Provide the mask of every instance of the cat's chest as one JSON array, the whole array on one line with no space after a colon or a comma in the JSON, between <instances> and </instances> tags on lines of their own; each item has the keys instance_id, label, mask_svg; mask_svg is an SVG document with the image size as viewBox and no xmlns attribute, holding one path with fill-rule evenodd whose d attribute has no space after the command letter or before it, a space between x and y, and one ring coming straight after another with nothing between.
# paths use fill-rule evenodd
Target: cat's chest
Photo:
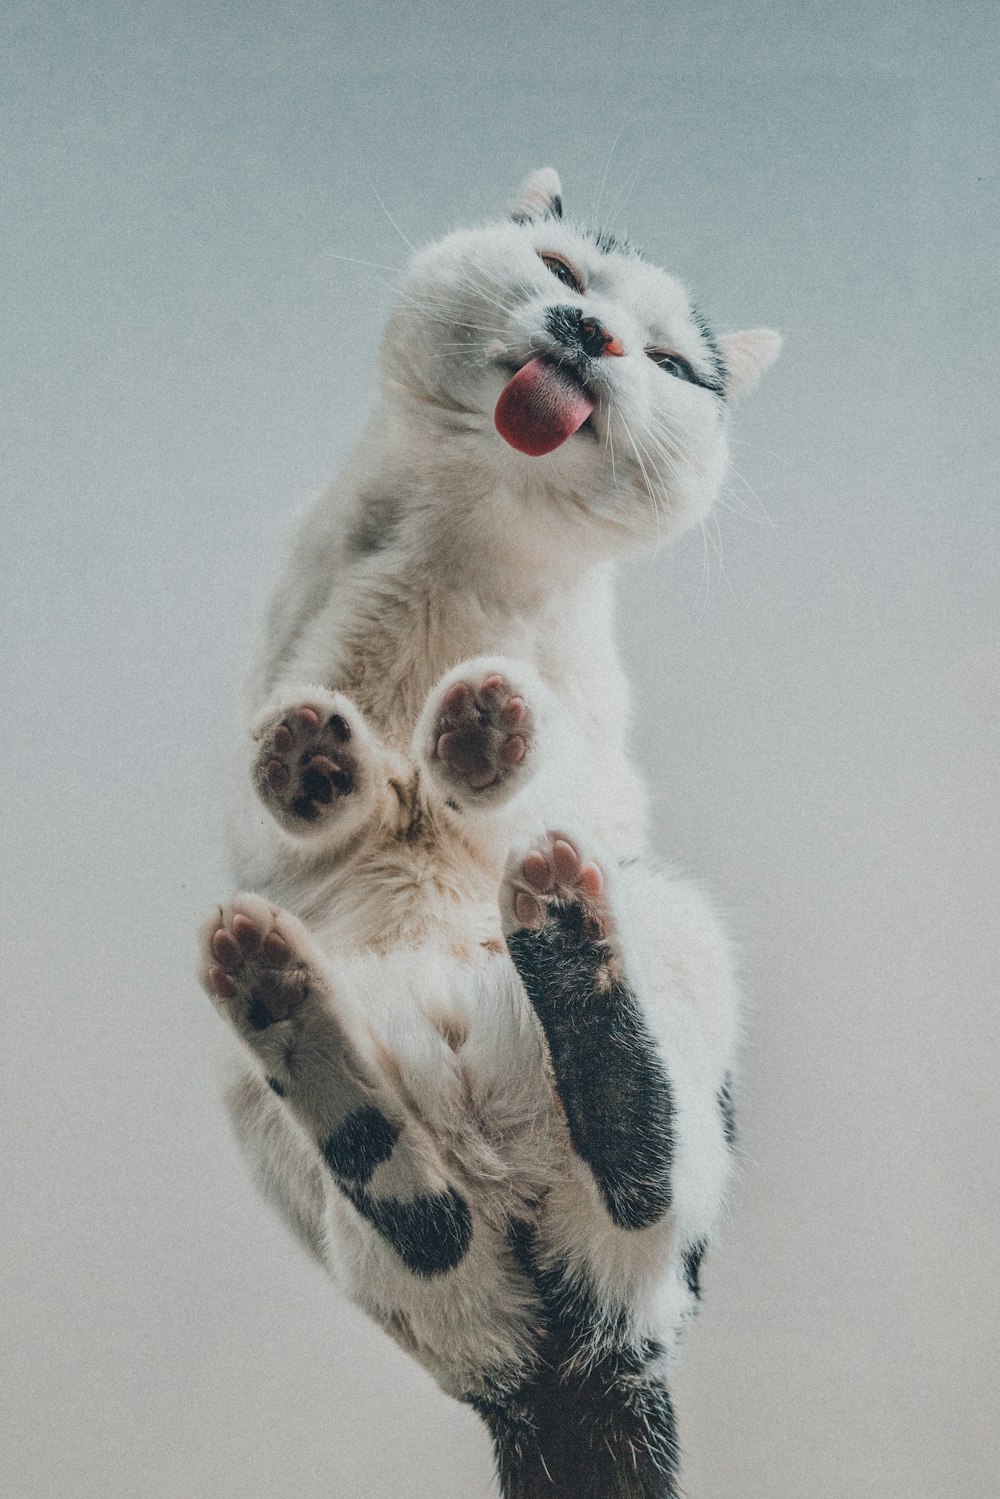
<instances>
[{"instance_id":1,"label":"cat's chest","mask_svg":"<svg viewBox=\"0 0 1000 1499\"><path fill-rule=\"evenodd\" d=\"M332 642L336 680L330 684L350 696L387 743L402 752L407 752L415 725L433 687L445 673L465 659L497 656L530 663L554 690L585 669L578 626L567 610L550 609L521 613L463 598L460 589L428 589L423 596L379 604L364 599L352 616L344 618L337 642Z\"/></svg>"},{"instance_id":2,"label":"cat's chest","mask_svg":"<svg viewBox=\"0 0 1000 1499\"><path fill-rule=\"evenodd\" d=\"M363 617L348 627L337 651L337 687L355 702L386 743L403 753L408 751L414 728L432 687L452 667L464 659L498 651L495 634L471 610L464 618L454 609L444 618L440 610L404 610L377 620Z\"/></svg>"}]
</instances>

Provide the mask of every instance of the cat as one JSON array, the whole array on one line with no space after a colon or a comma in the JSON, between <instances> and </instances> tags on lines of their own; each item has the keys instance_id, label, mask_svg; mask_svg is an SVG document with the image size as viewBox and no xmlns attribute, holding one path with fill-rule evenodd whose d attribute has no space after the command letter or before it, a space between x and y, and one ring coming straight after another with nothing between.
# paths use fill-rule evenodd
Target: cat
<instances>
[{"instance_id":1,"label":"cat","mask_svg":"<svg viewBox=\"0 0 1000 1499\"><path fill-rule=\"evenodd\" d=\"M666 1376L699 1298L699 1263L717 1228L731 1171L738 984L726 939L704 896L660 862L649 847L643 786L626 753L629 697L613 640L614 564L682 531L709 511L726 470L728 408L778 355L780 336L764 329L716 338L682 286L620 238L566 221L558 175L546 167L527 178L506 218L449 235L415 255L383 340L380 400L344 473L306 515L266 619L262 648L250 678L248 725L227 773L228 829L239 895L214 910L201 932L200 981L242 1045L226 1100L237 1136L262 1191L351 1299L487 1424L505 1499L635 1499L676 1494L677 1440Z\"/></svg>"}]
</instances>

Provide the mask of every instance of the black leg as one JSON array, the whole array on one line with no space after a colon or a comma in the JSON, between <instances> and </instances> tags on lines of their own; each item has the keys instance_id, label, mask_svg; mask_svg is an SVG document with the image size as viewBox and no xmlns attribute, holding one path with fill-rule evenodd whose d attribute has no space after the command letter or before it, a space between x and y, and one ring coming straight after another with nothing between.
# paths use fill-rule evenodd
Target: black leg
<instances>
[{"instance_id":1,"label":"black leg","mask_svg":"<svg viewBox=\"0 0 1000 1499\"><path fill-rule=\"evenodd\" d=\"M566 1114L573 1147L592 1172L614 1223L625 1229L641 1229L656 1223L670 1207L673 1110L669 1081L635 995L583 900L550 906L542 930L522 929L507 936L509 951L547 1038L558 1091Z\"/></svg>"},{"instance_id":2,"label":"black leg","mask_svg":"<svg viewBox=\"0 0 1000 1499\"><path fill-rule=\"evenodd\" d=\"M539 1294L545 1324L533 1373L511 1390L499 1388L494 1395L470 1401L491 1432L503 1499L676 1499L678 1452L673 1408L664 1380L657 1370L659 1346L633 1338L624 1322L616 1331L580 1287L570 1287L558 1270L539 1271L534 1264L529 1235L513 1248Z\"/></svg>"}]
</instances>

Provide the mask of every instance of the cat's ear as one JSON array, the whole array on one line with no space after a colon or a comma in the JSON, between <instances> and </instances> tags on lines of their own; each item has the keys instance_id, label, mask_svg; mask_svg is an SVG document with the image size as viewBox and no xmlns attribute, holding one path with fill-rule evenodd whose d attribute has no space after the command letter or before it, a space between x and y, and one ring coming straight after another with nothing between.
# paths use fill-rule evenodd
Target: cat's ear
<instances>
[{"instance_id":1,"label":"cat's ear","mask_svg":"<svg viewBox=\"0 0 1000 1499\"><path fill-rule=\"evenodd\" d=\"M776 360L783 344L782 336L773 329L761 328L721 336L718 342L726 370L725 392L727 397L737 398L754 388L763 374Z\"/></svg>"},{"instance_id":2,"label":"cat's ear","mask_svg":"<svg viewBox=\"0 0 1000 1499\"><path fill-rule=\"evenodd\" d=\"M556 171L548 166L532 172L523 181L509 210L510 217L517 223L527 223L535 220L547 218L561 219L563 211L561 182Z\"/></svg>"}]
</instances>

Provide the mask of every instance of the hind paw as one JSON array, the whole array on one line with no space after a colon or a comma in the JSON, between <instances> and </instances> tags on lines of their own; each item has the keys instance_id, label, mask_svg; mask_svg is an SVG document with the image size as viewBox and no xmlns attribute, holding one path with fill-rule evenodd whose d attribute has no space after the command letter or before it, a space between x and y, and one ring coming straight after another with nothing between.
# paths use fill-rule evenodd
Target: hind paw
<instances>
[{"instance_id":1,"label":"hind paw","mask_svg":"<svg viewBox=\"0 0 1000 1499\"><path fill-rule=\"evenodd\" d=\"M581 936L592 942L601 942L611 935L613 920L607 899L605 876L599 864L588 858L566 834L548 831L510 857L501 889L500 902L505 934L521 931L541 931L556 917L565 925L569 916Z\"/></svg>"},{"instance_id":2,"label":"hind paw","mask_svg":"<svg viewBox=\"0 0 1000 1499\"><path fill-rule=\"evenodd\" d=\"M218 908L202 928L199 978L209 995L243 1038L252 1042L273 1027L299 1018L310 996L322 983L308 949L309 938L298 920L255 895L244 895Z\"/></svg>"}]
</instances>

